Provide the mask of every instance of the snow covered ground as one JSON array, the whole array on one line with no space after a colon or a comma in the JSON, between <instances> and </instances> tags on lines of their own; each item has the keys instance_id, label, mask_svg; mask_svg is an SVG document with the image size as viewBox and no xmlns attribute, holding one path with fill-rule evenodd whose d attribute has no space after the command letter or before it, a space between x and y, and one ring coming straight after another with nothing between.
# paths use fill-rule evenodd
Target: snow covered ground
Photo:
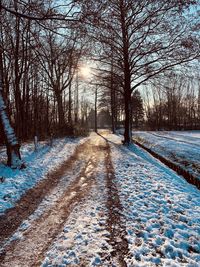
<instances>
[{"instance_id":1,"label":"snow covered ground","mask_svg":"<svg viewBox=\"0 0 200 267\"><path fill-rule=\"evenodd\" d=\"M123 206L123 213L126 223L127 236L130 254L126 257L127 266L131 267L144 266L177 266L198 267L200 262L200 191L193 186L187 183L185 180L163 165L141 149L133 145L128 149L121 146L121 138L110 134L109 140L116 144L110 143L112 148L112 157L115 168L116 176L116 182L118 185L120 196Z\"/></svg>"},{"instance_id":2,"label":"snow covered ground","mask_svg":"<svg viewBox=\"0 0 200 267\"><path fill-rule=\"evenodd\" d=\"M5 166L6 160L6 152L4 148L0 150L0 211L0 215L4 213L6 209L10 208L14 206L16 201L25 193L25 191L34 186L37 182L46 177L47 173L55 169L72 154L78 144L84 141L87 138L79 138L75 139L69 138L64 138L60 139L55 139L51 148L47 143L43 142L40 143L37 152L34 151L34 147L33 143L22 145L21 150L22 159L25 161L27 168L22 170L13 170L10 168Z\"/></svg>"},{"instance_id":3,"label":"snow covered ground","mask_svg":"<svg viewBox=\"0 0 200 267\"><path fill-rule=\"evenodd\" d=\"M200 131L196 130L197 131L157 131L147 132L156 136L166 138L170 140L173 140L185 143L192 144L196 146L200 146Z\"/></svg>"},{"instance_id":4,"label":"snow covered ground","mask_svg":"<svg viewBox=\"0 0 200 267\"><path fill-rule=\"evenodd\" d=\"M163 165L141 149L133 145L128 149L121 145L121 138L115 135L106 136L110 142L112 154L112 160L115 168L116 182L123 208L120 212L126 225L126 229L129 252L126 256L125 261L128 267L152 267L156 266L185 267L198 267L200 260L200 192L193 186L188 184L185 180ZM107 190L105 186L104 168L101 161L97 173L98 189L94 187L86 201L78 205L70 216L62 232L57 238L47 253L44 261L41 267L66 266L88 266L119 267L116 262L106 260L112 258L112 248L108 242L110 234L105 227L107 212L105 203Z\"/></svg>"},{"instance_id":5,"label":"snow covered ground","mask_svg":"<svg viewBox=\"0 0 200 267\"><path fill-rule=\"evenodd\" d=\"M109 210L108 203L109 192L107 181L108 177L103 155L109 151L102 148L100 155L95 151L92 157L97 164L94 174L95 181L88 192L81 201L77 202L51 245L45 253L41 267L52 267L56 266L63 267L85 267L89 266L114 267L124 266L133 267L154 267L158 266L171 267L199 267L200 259L200 192L196 187L189 184L181 177L154 158L146 152L134 145L128 148L121 145L121 136L110 134L104 136L109 140L115 175L113 181L117 187L122 208L114 207L115 210ZM57 188L50 198L46 198L37 209L21 226L12 238L21 239L21 247L27 235L23 233L23 228L29 227L43 214L45 209L51 208L61 195L63 188L67 189L69 178L64 176ZM126 238L128 245L128 252L124 255L125 266L117 263L116 248L110 240L112 232L108 227L108 217L111 211L118 214L125 227L121 229L120 224L112 224L118 230L114 233L119 233L119 238L115 235L116 243L120 241L120 233L125 230ZM101 148L104 139L94 134L91 138L96 146ZM61 147L69 150L69 145L75 146L78 141L67 144L63 139ZM70 195L66 190L66 194L69 198L76 191L70 191ZM67 181L67 185L63 186L63 181ZM39 162L40 157L35 161ZM89 178L85 182L89 183ZM86 185L82 182L81 186ZM70 176L72 180L76 179Z\"/></svg>"},{"instance_id":6,"label":"snow covered ground","mask_svg":"<svg viewBox=\"0 0 200 267\"><path fill-rule=\"evenodd\" d=\"M103 267L111 266L106 260L112 250L112 249L108 242L110 234L106 228L106 218L107 213L106 206L107 192L105 184L105 176L104 178L105 168L102 159L99 159L99 164L96 175L96 183L89 194L86 200L77 205L69 217L60 235L56 239L47 253L44 261L41 266L44 267L63 266L105 266Z\"/></svg>"},{"instance_id":7,"label":"snow covered ground","mask_svg":"<svg viewBox=\"0 0 200 267\"><path fill-rule=\"evenodd\" d=\"M95 177L95 182L82 200L73 209L62 229L59 229L59 234L55 239L46 254L43 262L41 265L42 267L49 266L74 266L78 267L95 266L112 266L109 264L110 254L112 248L108 242L110 234L107 228L106 222L107 218L107 210L106 206L107 202L107 193L105 177L106 170L105 169L103 153L97 159L94 154L87 165L86 172L87 174ZM46 211L54 206L63 193L75 179L76 175L81 175L79 183L83 186L90 182L90 178L86 178L83 174L78 174L76 170L72 175L71 171L67 174L65 173L58 185L42 202L34 213L26 219L12 236L4 244L1 250L3 250L6 245L11 243L13 240L21 242L23 247L23 241L28 234L27 233L34 224ZM106 144L104 140L95 134L95 137L91 136L95 145ZM67 197L69 198L79 193L75 191L66 192ZM33 251L33 244L30 239L23 251L27 251L27 246L28 244ZM98 167L95 168L95 174L91 162ZM26 266L24 264L15 266ZM46 216L44 220L48 220ZM1 265L5 267L9 265ZM36 254L37 248L35 248ZM55 220L56 225L56 217Z\"/></svg>"},{"instance_id":8,"label":"snow covered ground","mask_svg":"<svg viewBox=\"0 0 200 267\"><path fill-rule=\"evenodd\" d=\"M176 131L169 132L165 131L153 132L145 132L137 131L133 133L133 137L141 143L143 144L160 155L180 165L192 173L200 179L200 131L195 131L187 132L180 131L174 132Z\"/></svg>"}]
</instances>

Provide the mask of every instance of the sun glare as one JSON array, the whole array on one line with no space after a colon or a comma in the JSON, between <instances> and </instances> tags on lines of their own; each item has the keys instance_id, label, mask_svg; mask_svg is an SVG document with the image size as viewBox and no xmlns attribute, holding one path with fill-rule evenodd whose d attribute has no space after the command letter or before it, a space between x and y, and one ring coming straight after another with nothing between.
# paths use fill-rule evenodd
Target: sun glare
<instances>
[{"instance_id":1,"label":"sun glare","mask_svg":"<svg viewBox=\"0 0 200 267\"><path fill-rule=\"evenodd\" d=\"M82 77L86 79L89 78L90 78L91 74L91 68L87 65L82 65L80 68L80 73Z\"/></svg>"}]
</instances>

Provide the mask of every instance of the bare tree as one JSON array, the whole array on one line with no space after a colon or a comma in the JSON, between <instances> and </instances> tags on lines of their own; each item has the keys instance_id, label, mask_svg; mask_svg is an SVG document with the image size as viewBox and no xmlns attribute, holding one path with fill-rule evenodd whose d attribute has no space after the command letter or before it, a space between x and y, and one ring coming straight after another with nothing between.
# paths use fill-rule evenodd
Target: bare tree
<instances>
[{"instance_id":1,"label":"bare tree","mask_svg":"<svg viewBox=\"0 0 200 267\"><path fill-rule=\"evenodd\" d=\"M102 57L100 57L101 62L107 66L111 64L110 59L112 53L114 56L114 65L121 73L123 80L123 91L125 114L125 123L124 144L129 144L131 140L131 96L133 91L164 72L173 68L181 64L184 64L199 57L199 41L196 30L197 19L186 10L196 1L170 1L164 0L160 1L140 0L142 1L124 0L112 0L110 1L100 1L95 4L91 1L81 1L86 10L90 9L92 14L88 23L92 24L95 30L92 32L97 35L95 38L98 44L101 45ZM110 47L110 54L108 47Z\"/></svg>"},{"instance_id":2,"label":"bare tree","mask_svg":"<svg viewBox=\"0 0 200 267\"><path fill-rule=\"evenodd\" d=\"M47 30L53 32L58 33L61 28L65 27L66 31L72 27L72 23L81 21L80 13L74 10L74 1L69 1L62 5L57 5L52 1L44 3L44 1L30 1L12 0L8 1L0 0L1 24L1 42L0 46L1 52L1 89L1 125L7 147L8 155L8 161L9 165L16 166L18 162L21 167L20 147L10 121L6 105L11 103L9 98L14 96L14 100L12 104L12 108L14 112L15 127L18 135L22 138L27 130L25 127L27 120L31 125L33 118L36 123L42 116L37 109L40 101L42 107L47 105L49 111L49 98L45 99L47 94L43 94L42 90L38 89L42 82L38 65L35 61L39 57L33 52L35 48L35 38L37 34L42 36L42 31ZM64 77L61 75L63 63L55 70L60 72L59 79ZM60 22L52 30L52 21ZM59 104L61 93L57 93L57 100ZM62 106L58 104L60 110L59 114L62 114ZM32 101L30 96L31 92L30 88L32 88ZM6 93L3 98L3 89ZM30 107L31 101L34 107ZM42 122L37 124L41 126ZM56 92L59 92L58 87ZM9 105L9 111L11 109Z\"/></svg>"}]
</instances>

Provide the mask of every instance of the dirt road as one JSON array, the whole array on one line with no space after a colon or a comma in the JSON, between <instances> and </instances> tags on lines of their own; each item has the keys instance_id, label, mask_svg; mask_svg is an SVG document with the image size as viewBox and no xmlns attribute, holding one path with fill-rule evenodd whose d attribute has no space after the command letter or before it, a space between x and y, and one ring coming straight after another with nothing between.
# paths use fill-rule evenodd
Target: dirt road
<instances>
[{"instance_id":1,"label":"dirt road","mask_svg":"<svg viewBox=\"0 0 200 267\"><path fill-rule=\"evenodd\" d=\"M75 207L86 200L91 188L95 187L97 183L96 169L100 160L105 161L105 183L107 187L107 202L108 218L105 226L110 233L110 237L108 241L113 249L110 257L114 256L119 266L127 266L123 258L128 252L128 245L125 236L126 230L119 212L122 208L116 187L113 182L115 178L111 160L109 144L101 137L97 135L76 148L75 152L68 161L64 162L59 169L48 175L47 179L43 180L34 188L28 191L26 195L18 202L15 208L7 212L5 216L0 218L1 244L2 248L0 256L0 266L4 267L9 266L41 266L46 253L56 238L62 230L69 216L73 211Z\"/></svg>"}]
</instances>

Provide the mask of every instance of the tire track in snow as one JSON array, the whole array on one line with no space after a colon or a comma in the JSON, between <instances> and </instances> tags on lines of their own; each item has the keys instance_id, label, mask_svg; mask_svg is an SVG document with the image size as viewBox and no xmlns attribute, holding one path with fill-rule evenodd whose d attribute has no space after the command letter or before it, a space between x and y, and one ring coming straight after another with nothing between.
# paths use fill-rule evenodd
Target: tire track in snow
<instances>
[{"instance_id":1,"label":"tire track in snow","mask_svg":"<svg viewBox=\"0 0 200 267\"><path fill-rule=\"evenodd\" d=\"M108 229L110 233L110 244L112 245L113 249L112 253L111 254L114 259L115 257L121 267L126 267L127 265L125 259L129 252L127 239L126 238L126 227L124 221L123 223L122 210L123 208L120 199L118 191L115 180L114 168L112 164L110 147L107 142L107 149L105 159L106 171L107 169L106 181L108 192L107 206L108 210L108 217L107 221Z\"/></svg>"},{"instance_id":2,"label":"tire track in snow","mask_svg":"<svg viewBox=\"0 0 200 267\"><path fill-rule=\"evenodd\" d=\"M91 188L95 182L95 170L97 166L97 162L98 151L97 147L93 144L87 142L82 148L82 155L86 157L87 160L81 172L74 181L70 184L66 190L60 197L52 208L47 210L43 215L34 221L28 229L24 232L22 237L20 240L16 240L10 243L5 249L4 254L0 256L1 266L4 267L8 266L10 267L12 262L12 266L33 266L35 267L40 265L44 257L44 255L56 237L62 229L69 215L77 203L84 200ZM59 179L54 172L55 179ZM61 174L58 171L58 176Z\"/></svg>"}]
</instances>

